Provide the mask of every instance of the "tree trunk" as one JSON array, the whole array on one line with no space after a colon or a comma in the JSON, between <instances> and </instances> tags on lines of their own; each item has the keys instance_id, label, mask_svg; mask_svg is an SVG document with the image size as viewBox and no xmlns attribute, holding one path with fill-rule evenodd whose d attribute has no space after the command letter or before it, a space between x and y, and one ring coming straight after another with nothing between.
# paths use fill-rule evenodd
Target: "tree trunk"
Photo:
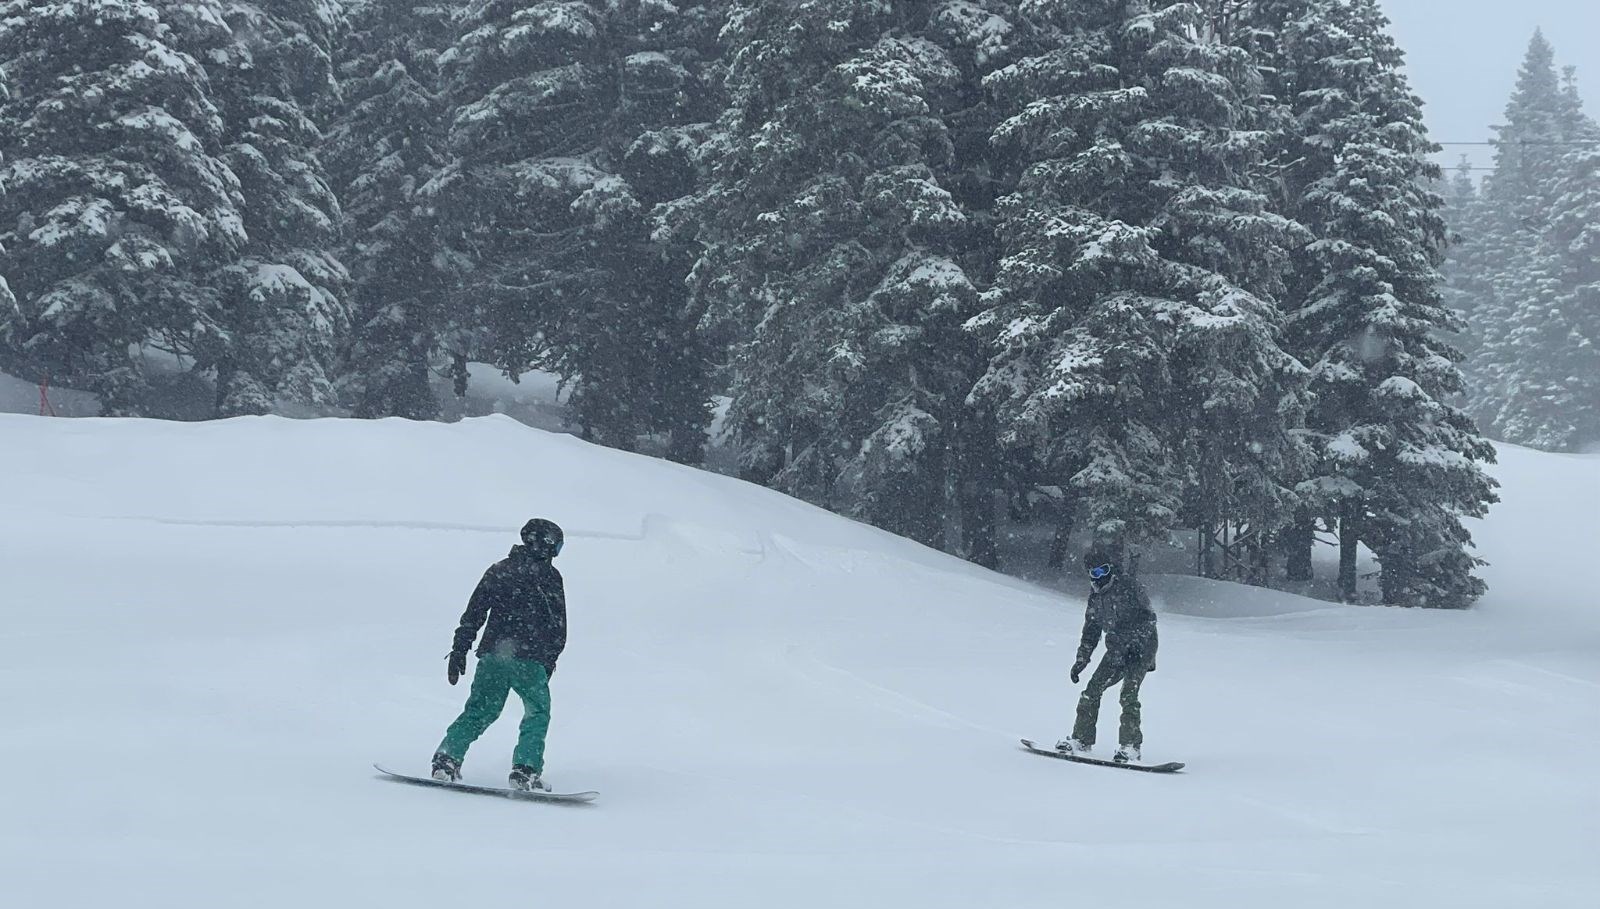
<instances>
[{"instance_id":1,"label":"tree trunk","mask_svg":"<svg viewBox=\"0 0 1600 909\"><path fill-rule=\"evenodd\" d=\"M1285 531L1286 577L1288 581L1312 581L1314 576L1313 563L1312 559L1315 540L1315 519L1308 513L1303 510L1296 512L1293 524Z\"/></svg>"},{"instance_id":2,"label":"tree trunk","mask_svg":"<svg viewBox=\"0 0 1600 909\"><path fill-rule=\"evenodd\" d=\"M1047 567L1059 570L1068 565L1070 538L1075 526L1074 512L1071 503L1061 502L1057 504L1056 524L1047 561Z\"/></svg>"},{"instance_id":3,"label":"tree trunk","mask_svg":"<svg viewBox=\"0 0 1600 909\"><path fill-rule=\"evenodd\" d=\"M985 483L969 480L963 486L961 506L962 516L961 523L965 555L968 560L987 568L998 569L1000 564L994 491Z\"/></svg>"},{"instance_id":4,"label":"tree trunk","mask_svg":"<svg viewBox=\"0 0 1600 909\"><path fill-rule=\"evenodd\" d=\"M1359 503L1349 502L1342 507L1339 523L1340 561L1338 582L1340 601L1348 603L1357 603L1357 551L1359 539L1359 531L1357 517Z\"/></svg>"},{"instance_id":5,"label":"tree trunk","mask_svg":"<svg viewBox=\"0 0 1600 909\"><path fill-rule=\"evenodd\" d=\"M1251 559L1250 583L1254 586L1266 587L1271 575L1271 548L1266 537L1257 531L1250 551Z\"/></svg>"},{"instance_id":6,"label":"tree trunk","mask_svg":"<svg viewBox=\"0 0 1600 909\"><path fill-rule=\"evenodd\" d=\"M1214 524L1207 522L1200 529L1199 573L1202 578L1217 578L1216 559L1216 543L1217 530Z\"/></svg>"},{"instance_id":7,"label":"tree trunk","mask_svg":"<svg viewBox=\"0 0 1600 909\"><path fill-rule=\"evenodd\" d=\"M948 444L942 444L930 455L922 480L922 494L908 503L908 510L916 523L914 538L935 549L946 551L945 521L948 511L949 500L948 465L950 453Z\"/></svg>"},{"instance_id":8,"label":"tree trunk","mask_svg":"<svg viewBox=\"0 0 1600 909\"><path fill-rule=\"evenodd\" d=\"M998 483L992 466L997 460L985 442L985 425L981 420L962 424L956 460L954 484L957 491L963 549L967 560L995 570L1000 566L997 528L995 494Z\"/></svg>"}]
</instances>

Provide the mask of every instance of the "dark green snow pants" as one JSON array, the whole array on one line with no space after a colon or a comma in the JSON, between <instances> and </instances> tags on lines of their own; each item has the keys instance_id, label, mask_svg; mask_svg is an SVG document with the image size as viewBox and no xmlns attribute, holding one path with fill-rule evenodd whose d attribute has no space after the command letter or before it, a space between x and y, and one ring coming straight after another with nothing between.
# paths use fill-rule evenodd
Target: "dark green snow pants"
<instances>
[{"instance_id":1,"label":"dark green snow pants","mask_svg":"<svg viewBox=\"0 0 1600 909\"><path fill-rule=\"evenodd\" d=\"M487 655L478 660L468 699L459 717L450 725L438 750L461 762L468 749L501 714L510 691L514 690L522 700L525 713L520 725L518 741L513 754L513 764L529 766L541 773L543 769L545 742L550 720L549 678L545 667L536 660L518 660L503 656Z\"/></svg>"},{"instance_id":2,"label":"dark green snow pants","mask_svg":"<svg viewBox=\"0 0 1600 909\"><path fill-rule=\"evenodd\" d=\"M1122 685L1120 694L1121 712L1119 744L1123 746L1142 747L1142 738L1139 690L1147 671L1147 661L1137 653L1128 658L1107 654L1091 676L1079 700L1072 737L1085 747L1093 745L1096 740L1096 728L1102 698L1106 690L1120 681Z\"/></svg>"}]
</instances>

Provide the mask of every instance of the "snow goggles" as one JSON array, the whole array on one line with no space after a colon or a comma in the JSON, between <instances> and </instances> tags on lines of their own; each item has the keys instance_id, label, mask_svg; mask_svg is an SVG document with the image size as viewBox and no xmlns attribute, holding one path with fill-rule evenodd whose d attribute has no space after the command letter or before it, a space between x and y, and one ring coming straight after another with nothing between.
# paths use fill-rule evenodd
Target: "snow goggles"
<instances>
[{"instance_id":1,"label":"snow goggles","mask_svg":"<svg viewBox=\"0 0 1600 909\"><path fill-rule=\"evenodd\" d=\"M1094 580L1100 580L1110 576L1113 572L1113 566L1109 563L1094 567L1089 570L1089 576Z\"/></svg>"}]
</instances>

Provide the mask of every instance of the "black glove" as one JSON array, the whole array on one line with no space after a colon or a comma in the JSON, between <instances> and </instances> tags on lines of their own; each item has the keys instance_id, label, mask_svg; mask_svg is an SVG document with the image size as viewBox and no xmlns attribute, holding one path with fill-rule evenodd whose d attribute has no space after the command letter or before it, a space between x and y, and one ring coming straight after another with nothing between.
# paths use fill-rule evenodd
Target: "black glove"
<instances>
[{"instance_id":1,"label":"black glove","mask_svg":"<svg viewBox=\"0 0 1600 909\"><path fill-rule=\"evenodd\" d=\"M455 685L460 678L466 675L467 655L465 651L452 651L448 656L448 680L451 685Z\"/></svg>"},{"instance_id":2,"label":"black glove","mask_svg":"<svg viewBox=\"0 0 1600 909\"><path fill-rule=\"evenodd\" d=\"M1078 661L1072 668L1070 675L1071 680L1075 685L1079 682L1081 673L1087 666L1087 661Z\"/></svg>"}]
</instances>

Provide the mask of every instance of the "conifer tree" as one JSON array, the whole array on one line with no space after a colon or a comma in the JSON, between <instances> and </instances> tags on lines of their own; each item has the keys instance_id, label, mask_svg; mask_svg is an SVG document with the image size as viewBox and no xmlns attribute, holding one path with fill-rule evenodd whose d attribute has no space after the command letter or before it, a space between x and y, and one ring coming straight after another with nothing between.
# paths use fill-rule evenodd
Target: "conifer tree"
<instances>
[{"instance_id":1,"label":"conifer tree","mask_svg":"<svg viewBox=\"0 0 1600 909\"><path fill-rule=\"evenodd\" d=\"M944 544L945 481L949 450L973 367L959 325L971 314L977 288L952 252L969 219L940 177L953 162L952 135L940 115L954 103L960 75L949 54L928 36L938 12L925 4L798 0L786 3L736 3L726 34L736 49L730 74L733 107L725 126L729 139L712 187L702 198L704 255L694 271L695 289L717 319L735 332L730 419L745 475L934 545Z\"/></svg>"},{"instance_id":2,"label":"conifer tree","mask_svg":"<svg viewBox=\"0 0 1600 909\"><path fill-rule=\"evenodd\" d=\"M1583 280L1553 236L1555 215L1563 200L1584 197L1582 154L1597 143L1595 122L1584 114L1574 79L1563 82L1556 69L1554 49L1541 33L1534 33L1496 141L1495 172L1485 181L1482 255L1487 273L1471 311L1471 326L1480 343L1470 387L1472 411L1498 439L1548 448L1574 448L1594 436L1583 428L1588 416L1592 339L1581 327L1582 313L1568 308L1568 292Z\"/></svg>"},{"instance_id":3,"label":"conifer tree","mask_svg":"<svg viewBox=\"0 0 1600 909\"><path fill-rule=\"evenodd\" d=\"M548 338L564 301L584 293L549 260L581 251L571 202L607 176L586 158L598 141L600 112L605 105L601 4L584 2L517 3L510 0L475 0L459 10L454 41L439 59L451 121L447 132L451 162L423 191L439 212L444 242L465 266L452 307L461 317L463 331L445 341L453 360L479 359L516 376L548 355Z\"/></svg>"},{"instance_id":4,"label":"conifer tree","mask_svg":"<svg viewBox=\"0 0 1600 909\"><path fill-rule=\"evenodd\" d=\"M1228 12L1191 3L1061 2L1024 6L1033 51L987 80L1011 114L994 135L996 154L1015 168L1015 189L999 202L999 231L1005 253L981 314L968 326L990 348L990 363L973 396L994 418L1006 448L1026 454L1066 494L1092 534L1116 542L1156 539L1187 520L1202 525L1242 521L1269 533L1289 510L1301 453L1294 432L1303 409L1304 369L1280 347L1275 301L1298 229L1270 210L1263 161L1271 112L1260 107L1261 77Z\"/></svg>"},{"instance_id":5,"label":"conifer tree","mask_svg":"<svg viewBox=\"0 0 1600 909\"><path fill-rule=\"evenodd\" d=\"M1491 377L1496 395L1495 425L1503 439L1547 450L1572 451L1600 439L1600 335L1595 332L1600 224L1600 128L1585 113L1570 69L1547 120L1536 120L1520 109L1516 113L1540 128L1507 160L1507 182L1501 185L1498 169L1493 189L1509 203L1517 199L1538 199L1541 205L1500 211L1518 211L1516 224L1501 221L1519 266L1505 270L1496 285L1503 298L1494 346L1489 352ZM1548 89L1543 71L1535 86ZM1547 107L1537 102L1526 105L1539 112Z\"/></svg>"},{"instance_id":6,"label":"conifer tree","mask_svg":"<svg viewBox=\"0 0 1600 909\"><path fill-rule=\"evenodd\" d=\"M5 270L0 267L0 352L4 351L14 340L11 335L13 326L21 324L21 311L5 277ZM3 66L0 69L0 103L10 98ZM4 246L0 244L0 263L6 263L6 252ZM5 190L4 183L0 181L0 196L4 196ZM0 156L0 167L4 166L4 159Z\"/></svg>"},{"instance_id":7,"label":"conifer tree","mask_svg":"<svg viewBox=\"0 0 1600 909\"><path fill-rule=\"evenodd\" d=\"M681 285L687 255L668 233L652 234L651 212L696 183L703 122L711 117L718 3L676 4L655 0L513 3L506 0L478 0L464 9L455 44L440 60L454 112L449 142L455 161L427 188L444 217L445 234L466 264L461 310L478 329L454 337L458 359L469 351L512 375L536 365L553 370L575 385L572 407L586 436L618 447L634 448L644 432L669 435L667 452L683 460L698 460L708 419L709 362Z\"/></svg>"},{"instance_id":8,"label":"conifer tree","mask_svg":"<svg viewBox=\"0 0 1600 909\"><path fill-rule=\"evenodd\" d=\"M1354 597L1356 543L1365 542L1380 558L1383 601L1395 605L1466 606L1482 591L1462 516L1481 516L1495 497L1480 464L1493 461L1493 451L1451 399L1462 391L1458 352L1440 337L1463 327L1459 317L1443 304L1439 271L1444 244L1443 201L1429 186L1440 174L1426 156L1438 148L1427 138L1419 100L1408 90L1401 58L1376 0L1318 0L1274 6L1281 18L1265 23L1277 33L1281 55L1272 90L1292 105L1295 135L1288 149L1287 192L1293 216L1316 236L1298 257L1286 299L1291 349L1311 367L1313 402L1308 421L1317 452L1314 475L1302 488L1312 505L1338 517L1341 542L1341 593Z\"/></svg>"},{"instance_id":9,"label":"conifer tree","mask_svg":"<svg viewBox=\"0 0 1600 909\"><path fill-rule=\"evenodd\" d=\"M342 8L331 0L233 0L224 9L233 40L211 60L226 118L226 159L239 178L247 204L244 213L249 242L239 259L223 268L215 277L223 295L226 334L211 358L218 379L218 412L223 415L266 413L284 404L332 405L337 352L350 320L344 297L349 275L338 256L342 214L318 155L322 134L315 117L335 93L330 50L333 32L342 23Z\"/></svg>"},{"instance_id":10,"label":"conifer tree","mask_svg":"<svg viewBox=\"0 0 1600 909\"><path fill-rule=\"evenodd\" d=\"M709 180L708 151L715 146L713 122L723 110L721 27L729 4L725 1L693 3L632 0L607 7L607 65L616 96L593 160L613 178L582 207L589 217L582 229L586 251L577 264L600 267L587 300L573 313L555 349L555 365L563 375L575 377L571 408L586 436L617 447L635 449L644 435L658 440L658 451L681 462L697 463L703 458L709 415L714 352L685 282L696 254L690 233L677 226L678 202L691 196Z\"/></svg>"},{"instance_id":11,"label":"conifer tree","mask_svg":"<svg viewBox=\"0 0 1600 909\"><path fill-rule=\"evenodd\" d=\"M218 297L205 280L209 270L231 260L245 240L239 183L222 155L223 124L213 100L214 87L200 61L221 48L227 33L217 4L203 0L174 5L130 0L13 0L0 6L0 54L10 86L0 106L0 184L0 245L6 250L1 268L17 298L5 328L8 368L97 392L105 414L137 415L146 404L148 388L141 350L201 360L227 333Z\"/></svg>"},{"instance_id":12,"label":"conifer tree","mask_svg":"<svg viewBox=\"0 0 1600 909\"><path fill-rule=\"evenodd\" d=\"M1443 214L1450 233L1446 260L1442 270L1445 281L1444 293L1446 301L1468 327L1458 338L1458 346L1463 356L1461 367L1469 398L1477 381L1476 370L1481 344L1477 329L1480 318L1477 311L1485 306L1491 292L1488 251L1489 214L1467 158L1463 156L1446 186Z\"/></svg>"},{"instance_id":13,"label":"conifer tree","mask_svg":"<svg viewBox=\"0 0 1600 909\"><path fill-rule=\"evenodd\" d=\"M1007 164L996 156L988 140L1003 116L992 94L984 88L987 77L1012 61L1021 37L1016 4L1005 0L948 0L937 5L928 25L929 38L943 49L960 74L953 95L942 112L953 151L951 162L939 175L967 217L967 225L953 247L954 258L979 287L988 285L1000 255L994 214ZM988 413L964 404L952 426L950 480L961 535L959 552L968 559L991 568L1000 566L996 500L1021 501L1034 492L1027 484L1034 474L1009 460L997 442L998 431ZM1057 508L1053 513L1058 544L1052 548L1053 556L1065 557L1063 547L1073 527L1072 514Z\"/></svg>"},{"instance_id":14,"label":"conifer tree","mask_svg":"<svg viewBox=\"0 0 1600 909\"><path fill-rule=\"evenodd\" d=\"M366 0L350 8L350 27L339 42L341 94L334 122L327 135L324 158L346 219L344 258L352 274L354 318L342 391L357 416L432 419L440 410L429 382L442 335L450 331L450 291L455 263L441 248L434 201L423 192L451 161L446 143L447 112L439 88L437 59L454 26L450 8L428 0Z\"/></svg>"},{"instance_id":15,"label":"conifer tree","mask_svg":"<svg viewBox=\"0 0 1600 909\"><path fill-rule=\"evenodd\" d=\"M1581 111L1576 107L1574 95L1564 93L1555 63L1554 48L1538 30L1531 39L1513 92L1505 110L1505 123L1496 126L1495 169L1486 196L1498 206L1507 206L1506 218L1526 226L1541 225L1555 196L1562 158L1573 140L1582 138Z\"/></svg>"}]
</instances>

